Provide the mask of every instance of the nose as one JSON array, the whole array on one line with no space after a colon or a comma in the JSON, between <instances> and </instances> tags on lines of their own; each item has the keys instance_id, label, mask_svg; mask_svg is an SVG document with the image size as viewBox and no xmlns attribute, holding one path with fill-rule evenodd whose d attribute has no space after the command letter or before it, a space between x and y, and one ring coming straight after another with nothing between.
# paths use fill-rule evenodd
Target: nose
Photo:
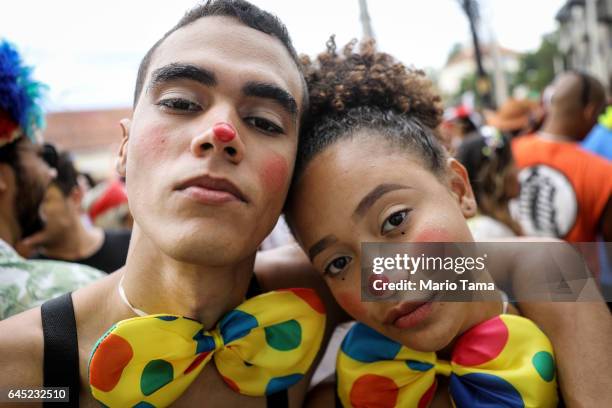
<instances>
[{"instance_id":1,"label":"nose","mask_svg":"<svg viewBox=\"0 0 612 408\"><path fill-rule=\"evenodd\" d=\"M219 122L203 133L192 140L191 146L191 150L194 155L201 157L211 152L213 154L219 154L226 160L234 164L240 163L244 156L245 147L237 131L230 123L224 122Z\"/></svg>"}]
</instances>

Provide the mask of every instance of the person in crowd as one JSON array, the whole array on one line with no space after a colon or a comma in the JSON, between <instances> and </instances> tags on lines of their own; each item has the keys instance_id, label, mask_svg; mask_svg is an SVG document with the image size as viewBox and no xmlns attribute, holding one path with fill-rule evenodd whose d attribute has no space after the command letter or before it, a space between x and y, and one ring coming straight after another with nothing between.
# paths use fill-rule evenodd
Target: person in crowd
<instances>
[{"instance_id":1,"label":"person in crowd","mask_svg":"<svg viewBox=\"0 0 612 408\"><path fill-rule=\"evenodd\" d=\"M42 215L45 220L45 229L25 239L25 245L36 248L37 252L30 258L35 259L50 259L67 261L87 265L110 274L125 264L131 231L125 229L121 230L104 230L100 227L84 225L81 209L83 193L78 183L78 173L68 152L59 153L57 160L52 164L58 174L47 189L41 208Z\"/></svg>"},{"instance_id":2,"label":"person in crowd","mask_svg":"<svg viewBox=\"0 0 612 408\"><path fill-rule=\"evenodd\" d=\"M297 55L285 27L276 17L243 0L216 0L194 7L145 54L137 77L132 119L122 121L123 136L117 166L120 176L125 177L128 199L134 223L125 267L90 286L0 323L0 384L69 386L72 406L93 404L96 400L107 406L196 406L207 400L213 406L299 406L304 398L325 328L325 307L313 289L304 288L275 291L278 282L268 278L258 282L252 274L257 249L276 224L289 188L301 118L307 108L307 94Z\"/></svg>"},{"instance_id":3,"label":"person in crowd","mask_svg":"<svg viewBox=\"0 0 612 408\"><path fill-rule=\"evenodd\" d=\"M605 105L604 89L598 80L590 75L579 72L569 72L561 75L556 79L547 117L539 132L513 139L513 154L520 170L519 179L521 186L519 217L524 233L528 235L559 237L571 242L591 242L600 232L606 241L612 240L612 163L581 148L580 143L594 126Z\"/></svg>"},{"instance_id":4,"label":"person in crowd","mask_svg":"<svg viewBox=\"0 0 612 408\"><path fill-rule=\"evenodd\" d=\"M525 134L529 134L537 130L542 125L542 121L544 117L544 111L537 102L525 99L517 99L511 98L504 102L498 111L486 111L485 116L487 124L497 129L510 138Z\"/></svg>"},{"instance_id":5,"label":"person in crowd","mask_svg":"<svg viewBox=\"0 0 612 408\"><path fill-rule=\"evenodd\" d=\"M467 170L477 205L477 214L467 221L475 241L485 241L489 239L514 237L522 234L520 225L512 218L509 207L509 201L519 196L520 188L518 181L518 172L514 162L509 138L493 127L483 127L479 133L465 139L459 147L455 157Z\"/></svg>"},{"instance_id":6,"label":"person in crowd","mask_svg":"<svg viewBox=\"0 0 612 408\"><path fill-rule=\"evenodd\" d=\"M106 230L131 230L133 223L133 218L130 212L124 182L118 179L113 179L109 181L99 183L85 194L83 201L83 206L92 224Z\"/></svg>"},{"instance_id":7,"label":"person in crowd","mask_svg":"<svg viewBox=\"0 0 612 408\"><path fill-rule=\"evenodd\" d=\"M90 268L59 262L28 261L20 256L14 247L22 237L35 233L44 226L38 211L46 189L54 175L41 156L42 152L38 136L44 122L40 102L43 85L32 78L31 68L24 65L19 54L13 45L3 39L0 43L0 320L38 305L44 301L70 290L74 290L100 278L102 273Z\"/></svg>"},{"instance_id":8,"label":"person in crowd","mask_svg":"<svg viewBox=\"0 0 612 408\"><path fill-rule=\"evenodd\" d=\"M440 292L432 292L420 301L391 302L361 302L363 242L403 243L416 242L471 242L472 238L465 219L476 214L476 205L465 168L454 159L449 159L434 133L440 119L440 101L422 72L407 69L390 56L376 51L370 42L356 53L351 42L340 54L332 43L315 61L304 60L310 96L310 115L301 132L293 181L286 208L288 223L316 270L325 280L338 303L357 321L343 342L337 364L337 393L343 406L452 406L468 407L477 406L556 406L557 398L552 350L545 334L529 320L516 315L518 310L506 306L501 293L498 301L450 302L439 301ZM601 321L591 329L589 344L599 344L611 332L612 318L600 301L597 307ZM572 391L563 389L564 398L582 405L597 401L612 402L612 393L591 390L578 397ZM310 398L311 406L333 406L333 386ZM491 355L479 347L497 336L496 332L510 334ZM590 374L590 380L602 384L610 379L611 369ZM461 353L471 354L470 347L483 351L475 361L467 356L463 368ZM557 339L553 339L559 357L568 350ZM534 370L532 360L536 354L547 362ZM526 256L519 268L534 269ZM575 387L562 372L562 386ZM546 320L541 326L549 333L554 323ZM452 353L454 365L436 359L434 351L440 360L449 360ZM534 308L551 306L542 302Z\"/></svg>"},{"instance_id":9,"label":"person in crowd","mask_svg":"<svg viewBox=\"0 0 612 408\"><path fill-rule=\"evenodd\" d=\"M583 141L581 146L585 149L612 161L612 103L609 103L607 109L599 118L598 122L595 126Z\"/></svg>"},{"instance_id":10,"label":"person in crowd","mask_svg":"<svg viewBox=\"0 0 612 408\"><path fill-rule=\"evenodd\" d=\"M465 138L477 134L481 123L481 118L479 113L475 111L467 105L461 105L449 108L445 110L444 116L439 128L439 135L444 147L453 155L458 147Z\"/></svg>"}]
</instances>

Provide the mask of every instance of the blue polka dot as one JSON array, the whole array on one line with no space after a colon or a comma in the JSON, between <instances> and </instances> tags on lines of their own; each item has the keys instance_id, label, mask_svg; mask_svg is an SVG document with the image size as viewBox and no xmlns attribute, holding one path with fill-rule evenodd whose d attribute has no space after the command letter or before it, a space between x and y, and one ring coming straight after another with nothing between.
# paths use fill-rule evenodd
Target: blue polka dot
<instances>
[{"instance_id":1,"label":"blue polka dot","mask_svg":"<svg viewBox=\"0 0 612 408\"><path fill-rule=\"evenodd\" d=\"M158 319L165 321L173 321L179 318L176 316L164 315L166 316L157 316L157 320Z\"/></svg>"},{"instance_id":2,"label":"blue polka dot","mask_svg":"<svg viewBox=\"0 0 612 408\"><path fill-rule=\"evenodd\" d=\"M472 373L461 376L453 374L450 377L449 391L457 408L493 408L502 406L509 408L524 408L524 403L519 392L510 383L503 379L493 375L482 373Z\"/></svg>"},{"instance_id":3,"label":"blue polka dot","mask_svg":"<svg viewBox=\"0 0 612 408\"><path fill-rule=\"evenodd\" d=\"M343 352L355 360L366 363L375 362L381 360L393 360L401 348L400 344L386 337L363 324L357 323L351 329L346 336L341 347Z\"/></svg>"},{"instance_id":4,"label":"blue polka dot","mask_svg":"<svg viewBox=\"0 0 612 408\"><path fill-rule=\"evenodd\" d=\"M133 406L133 408L156 408L155 406L145 401L142 401Z\"/></svg>"},{"instance_id":5,"label":"blue polka dot","mask_svg":"<svg viewBox=\"0 0 612 408\"><path fill-rule=\"evenodd\" d=\"M254 316L239 310L233 310L222 319L220 323L220 330L225 344L241 338L247 335L254 328L258 326L258 321Z\"/></svg>"},{"instance_id":6,"label":"blue polka dot","mask_svg":"<svg viewBox=\"0 0 612 408\"><path fill-rule=\"evenodd\" d=\"M195 354L199 354L203 352L207 352L211 351L215 349L215 343L213 337L208 335L204 334L203 330L199 330L193 337L193 338L197 343Z\"/></svg>"},{"instance_id":7,"label":"blue polka dot","mask_svg":"<svg viewBox=\"0 0 612 408\"><path fill-rule=\"evenodd\" d=\"M406 363L409 368L415 371L425 372L426 371L430 370L433 366L434 365L429 363L413 360L407 360Z\"/></svg>"},{"instance_id":8,"label":"blue polka dot","mask_svg":"<svg viewBox=\"0 0 612 408\"><path fill-rule=\"evenodd\" d=\"M301 374L292 374L287 376L281 377L272 378L269 382L266 388L265 394L268 395L275 393L281 390L286 389L300 381L304 376Z\"/></svg>"}]
</instances>

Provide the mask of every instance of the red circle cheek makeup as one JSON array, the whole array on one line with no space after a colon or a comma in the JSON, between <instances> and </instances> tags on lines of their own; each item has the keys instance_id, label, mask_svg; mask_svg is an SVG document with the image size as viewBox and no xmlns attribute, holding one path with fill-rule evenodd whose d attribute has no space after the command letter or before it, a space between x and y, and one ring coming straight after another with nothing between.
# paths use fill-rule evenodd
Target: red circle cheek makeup
<instances>
[{"instance_id":1,"label":"red circle cheek makeup","mask_svg":"<svg viewBox=\"0 0 612 408\"><path fill-rule=\"evenodd\" d=\"M271 153L265 160L263 165L260 170L260 178L266 191L270 193L279 193L285 188L288 182L288 165L286 159L277 153Z\"/></svg>"}]
</instances>

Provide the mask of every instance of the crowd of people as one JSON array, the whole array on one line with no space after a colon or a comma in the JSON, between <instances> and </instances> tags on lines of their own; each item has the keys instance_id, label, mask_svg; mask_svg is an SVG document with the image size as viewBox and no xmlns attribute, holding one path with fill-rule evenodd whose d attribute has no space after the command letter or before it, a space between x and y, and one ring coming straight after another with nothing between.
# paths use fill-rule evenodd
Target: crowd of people
<instances>
[{"instance_id":1,"label":"crowd of people","mask_svg":"<svg viewBox=\"0 0 612 408\"><path fill-rule=\"evenodd\" d=\"M108 407L216 406L490 407L612 406L612 316L604 300L612 298L612 153L612 96L594 76L573 70L559 74L541 101L510 99L495 111L482 111L470 106L447 107L423 71L409 68L368 41L337 48L333 36L316 58L299 57L283 24L275 16L243 0L211 0L192 9L147 52L138 69L132 117L124 119L115 178L95 181L76 167L71 153L42 141L41 85L10 42L0 42L0 367L0 385L14 387L70 387L69 407L99 403ZM587 302L511 301L503 291L468 302L448 301L436 293L424 301L362 302L362 243L467 242L590 242L597 251L587 261L595 280ZM523 290L538 272L540 259L529 246L509 247L495 254L501 267L482 278L511 292Z\"/></svg>"}]
</instances>

